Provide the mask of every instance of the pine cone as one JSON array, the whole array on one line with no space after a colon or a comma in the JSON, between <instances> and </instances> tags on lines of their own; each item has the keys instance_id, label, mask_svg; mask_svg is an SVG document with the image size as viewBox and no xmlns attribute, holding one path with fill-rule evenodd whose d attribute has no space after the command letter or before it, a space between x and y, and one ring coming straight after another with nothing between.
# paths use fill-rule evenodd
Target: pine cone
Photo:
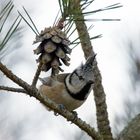
<instances>
[{"instance_id":1,"label":"pine cone","mask_svg":"<svg viewBox=\"0 0 140 140\"><path fill-rule=\"evenodd\" d=\"M70 59L68 55L69 54L71 53L71 49L67 46L71 43L70 42L66 36L66 35L61 29L59 26L54 26L56 27L52 27L46 28L42 31L41 31L40 35L37 35L35 41L34 40L33 44L40 42L41 42L39 46L34 50L34 54L40 54L39 59L38 57L37 62L39 62L43 63L42 70L43 71L47 71L52 68L52 74L54 75L59 73L59 71L63 71L63 69L59 67L63 64L60 62L62 62L67 66L68 66L71 64L69 63Z\"/></svg>"}]
</instances>

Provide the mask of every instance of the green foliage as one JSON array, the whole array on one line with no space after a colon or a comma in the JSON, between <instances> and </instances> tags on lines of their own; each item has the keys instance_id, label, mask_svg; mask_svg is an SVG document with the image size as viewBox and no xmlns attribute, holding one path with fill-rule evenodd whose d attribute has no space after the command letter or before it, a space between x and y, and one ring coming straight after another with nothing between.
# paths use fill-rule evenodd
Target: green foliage
<instances>
[{"instance_id":1,"label":"green foliage","mask_svg":"<svg viewBox=\"0 0 140 140\"><path fill-rule=\"evenodd\" d=\"M9 17L14 13L12 13L14 6L12 1L10 0L0 11L0 52L2 52L6 46L9 41L13 38L17 31L18 32L20 30L19 25L21 21L20 15L19 17L17 14L17 16L14 20ZM9 22L10 20L10 24L9 26Z\"/></svg>"},{"instance_id":2,"label":"green foliage","mask_svg":"<svg viewBox=\"0 0 140 140\"><path fill-rule=\"evenodd\" d=\"M73 2L72 0L58 0L61 12L61 14L64 19L71 20L75 20L72 15L74 14L78 16L80 14L75 10L76 9L72 7L74 7ZM89 16L98 12L107 11L105 10L110 10L122 7L123 6L119 3L114 4L112 5L106 6L106 7L91 11L86 11L89 6L95 1L93 0L81 0L81 4L82 14L85 16ZM85 21L89 21L92 19L86 19L85 17ZM115 19L109 19L111 20L115 20ZM93 20L96 21L96 19ZM105 20L105 19L103 20L104 22ZM116 21L117 20L119 19L116 19ZM99 19L101 20L103 19ZM108 18L107 20L109 20Z\"/></svg>"},{"instance_id":3,"label":"green foliage","mask_svg":"<svg viewBox=\"0 0 140 140\"><path fill-rule=\"evenodd\" d=\"M74 0L58 0L60 8L62 18L66 21L65 28L65 32L70 35L67 37L71 37L76 30L76 28L72 28L74 24L74 22L75 20L80 21L88 22L101 21L119 21L119 19L96 19L90 18L90 15L92 15L98 12L107 11L105 10L110 10L122 7L123 6L119 3L115 3L117 4L110 5L106 7L102 8L92 11L87 11L87 8L95 1L93 0L81 0L81 5L82 13L84 17L84 19L79 19L79 12L75 9L73 4L77 3L72 1ZM72 42L71 40L71 45L74 45L73 49L74 48L79 44L80 44L79 37L75 38ZM91 37L91 39L96 39L101 37L101 35L98 35ZM94 25L91 25L88 30L91 30L91 27ZM74 15L76 16L73 16ZM78 18L75 18L76 17Z\"/></svg>"},{"instance_id":4,"label":"green foliage","mask_svg":"<svg viewBox=\"0 0 140 140\"><path fill-rule=\"evenodd\" d=\"M29 19L30 20L31 24L26 20L26 18L18 11L19 14L22 18L32 30L36 35L39 35L39 32L35 24L33 21L30 15L29 14L26 9L23 7L23 9ZM31 25L31 24L33 24Z\"/></svg>"},{"instance_id":5,"label":"green foliage","mask_svg":"<svg viewBox=\"0 0 140 140\"><path fill-rule=\"evenodd\" d=\"M59 11L55 18L53 26L56 26L56 23L58 23L57 19L58 20L63 19L65 21L64 28L64 32L67 34L68 38L72 38L72 37L76 30L76 26L75 28L74 23L75 20L80 21L88 22L101 21L119 21L119 19L91 19L89 16L96 13L104 11L119 8L123 6L119 3L118 3L102 8L92 11L86 11L89 6L95 1L93 0L81 0L81 4L82 14L83 14L85 18L81 20L81 19L78 18L79 16L79 14L76 8L74 8L75 1L73 0L58 0L60 8L61 15L60 17ZM22 18L27 24L35 34L35 35L39 35L39 32L36 26L31 17L25 8L23 6L23 9L25 13L27 16L28 20L26 19L24 15L22 15L19 11L19 14ZM76 46L80 44L79 37L80 36L78 36L71 40L70 46L71 45L73 46L72 49L76 47ZM90 38L92 41L92 39L96 39L102 37L101 35L97 35ZM88 29L88 31L92 29L93 25L91 25ZM76 16L77 18L75 18Z\"/></svg>"}]
</instances>

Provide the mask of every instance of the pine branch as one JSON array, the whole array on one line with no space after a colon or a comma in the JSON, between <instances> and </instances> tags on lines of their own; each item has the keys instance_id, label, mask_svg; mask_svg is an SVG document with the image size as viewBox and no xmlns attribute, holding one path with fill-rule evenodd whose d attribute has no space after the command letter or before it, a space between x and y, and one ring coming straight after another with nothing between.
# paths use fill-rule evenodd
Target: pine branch
<instances>
[{"instance_id":1,"label":"pine branch","mask_svg":"<svg viewBox=\"0 0 140 140\"><path fill-rule=\"evenodd\" d=\"M85 131L88 135L92 137L93 140L102 140L102 138L99 134L99 133L95 131L95 129L90 126L90 125L83 121L79 118L74 115L73 113L68 111L68 110L60 108L59 106L45 96L45 97L39 93L39 92L36 88L31 86L27 83L12 73L13 72L9 70L5 65L0 62L0 70L10 79L21 87L25 90L26 90L28 95L31 96L32 96L39 100L42 104L46 106L55 112L61 115L69 121L70 121L75 124L81 129Z\"/></svg>"},{"instance_id":2,"label":"pine branch","mask_svg":"<svg viewBox=\"0 0 140 140\"><path fill-rule=\"evenodd\" d=\"M0 70L10 79L15 83L30 93L34 92L32 91L37 91L37 89L35 88L33 88L27 83L12 73L6 66L1 63L3 62L0 62ZM30 94L30 96L34 96L32 95Z\"/></svg>"},{"instance_id":3,"label":"pine branch","mask_svg":"<svg viewBox=\"0 0 140 140\"><path fill-rule=\"evenodd\" d=\"M0 86L0 90L8 91L20 93L26 93L26 91L24 89L20 88L16 88L5 86Z\"/></svg>"},{"instance_id":4,"label":"pine branch","mask_svg":"<svg viewBox=\"0 0 140 140\"><path fill-rule=\"evenodd\" d=\"M113 140L113 139L109 122L107 109L106 100L104 89L102 85L102 80L100 72L97 65L97 63L95 60L94 66L95 82L93 90L94 90L94 94L96 106L97 113L96 111L97 117L97 123L100 134L102 135L104 140ZM92 48L92 46L86 25L84 21L84 16L83 16L80 4L80 0L72 0L71 2L75 7L72 8L77 10L78 16L76 15L74 15L75 20L74 20L79 36L79 37L81 44L85 57L86 58L90 55L95 54L95 53Z\"/></svg>"},{"instance_id":5,"label":"pine branch","mask_svg":"<svg viewBox=\"0 0 140 140\"><path fill-rule=\"evenodd\" d=\"M135 116L128 124L122 131L119 135L117 139L115 140L139 140L140 138L140 114L139 114Z\"/></svg>"},{"instance_id":6,"label":"pine branch","mask_svg":"<svg viewBox=\"0 0 140 140\"><path fill-rule=\"evenodd\" d=\"M39 76L41 72L42 63L39 63L38 67L35 74L32 82L32 86L35 87L37 83Z\"/></svg>"}]
</instances>

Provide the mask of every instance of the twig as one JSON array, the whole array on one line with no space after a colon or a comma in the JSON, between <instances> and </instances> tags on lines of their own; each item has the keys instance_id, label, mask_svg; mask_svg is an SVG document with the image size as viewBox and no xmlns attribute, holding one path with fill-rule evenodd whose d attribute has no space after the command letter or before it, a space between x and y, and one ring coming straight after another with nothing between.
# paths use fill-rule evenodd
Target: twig
<instances>
[{"instance_id":1,"label":"twig","mask_svg":"<svg viewBox=\"0 0 140 140\"><path fill-rule=\"evenodd\" d=\"M37 69L32 82L32 86L35 87L37 83L39 76L41 72L42 63L40 62Z\"/></svg>"},{"instance_id":2,"label":"twig","mask_svg":"<svg viewBox=\"0 0 140 140\"><path fill-rule=\"evenodd\" d=\"M93 140L102 140L102 137L98 134L100 133L96 132L94 128L93 128L88 124L80 119L81 118L75 117L75 115L73 113L68 111L69 110L64 109L60 109L60 107L55 103L49 99L45 96L44 98L43 95L40 94L36 88L31 86L27 83L15 75L4 65L0 62L0 70L10 79L20 86L26 90L28 95L32 96L39 100L41 103L48 107L55 112L59 113L61 115L69 121L70 121L75 124L81 129L85 131L89 136L91 136Z\"/></svg>"},{"instance_id":3,"label":"twig","mask_svg":"<svg viewBox=\"0 0 140 140\"><path fill-rule=\"evenodd\" d=\"M15 75L3 64L2 63L1 61L0 64L0 70L10 79L18 85L27 91L32 93L33 89L34 90L38 91L37 90L36 88L33 88L27 83ZM32 96L31 93L30 95Z\"/></svg>"},{"instance_id":4,"label":"twig","mask_svg":"<svg viewBox=\"0 0 140 140\"><path fill-rule=\"evenodd\" d=\"M97 63L95 60L94 67L94 72L95 82L93 90L94 90L94 94L96 107L97 121L98 129L100 133L103 137L104 140L113 140L113 136L112 135L109 121L108 116L106 101L106 98L103 86L102 85L102 80L100 72L97 65ZM86 58L91 55L94 54L92 55L96 54L94 53L90 39L89 33L88 32L87 27L84 20L84 16L83 16L80 4L80 0L72 0L71 2L76 4L72 4L76 7L73 8L77 10L78 16L76 15L74 15L75 20L74 20L79 36L79 37L81 44L85 57ZM79 19L81 20L78 20Z\"/></svg>"},{"instance_id":5,"label":"twig","mask_svg":"<svg viewBox=\"0 0 140 140\"><path fill-rule=\"evenodd\" d=\"M27 95L27 93L24 89L20 88L16 88L4 86L0 86L0 90L8 91L22 93L26 93Z\"/></svg>"}]
</instances>

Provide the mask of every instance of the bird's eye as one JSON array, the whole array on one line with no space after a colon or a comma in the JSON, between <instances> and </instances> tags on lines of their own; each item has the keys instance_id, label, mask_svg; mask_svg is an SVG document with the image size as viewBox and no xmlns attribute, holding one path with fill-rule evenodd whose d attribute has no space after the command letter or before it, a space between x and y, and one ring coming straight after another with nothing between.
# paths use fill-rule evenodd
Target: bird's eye
<instances>
[{"instance_id":1,"label":"bird's eye","mask_svg":"<svg viewBox=\"0 0 140 140\"><path fill-rule=\"evenodd\" d=\"M83 76L78 74L78 71L74 71L74 73L79 79L80 80L84 80Z\"/></svg>"},{"instance_id":2,"label":"bird's eye","mask_svg":"<svg viewBox=\"0 0 140 140\"><path fill-rule=\"evenodd\" d=\"M83 76L79 76L79 80L84 80Z\"/></svg>"}]
</instances>

